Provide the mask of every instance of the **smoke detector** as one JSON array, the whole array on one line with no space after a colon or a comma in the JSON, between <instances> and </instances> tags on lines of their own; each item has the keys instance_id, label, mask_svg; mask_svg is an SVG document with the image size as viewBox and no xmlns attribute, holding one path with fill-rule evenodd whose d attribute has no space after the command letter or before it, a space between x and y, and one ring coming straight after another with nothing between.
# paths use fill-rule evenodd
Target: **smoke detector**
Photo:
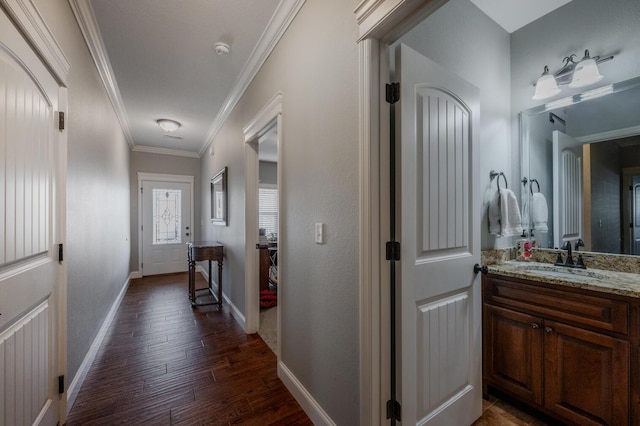
<instances>
[{"instance_id":1,"label":"smoke detector","mask_svg":"<svg viewBox=\"0 0 640 426\"><path fill-rule=\"evenodd\" d=\"M218 55L223 56L229 54L231 49L229 45L223 42L217 42L215 45L215 51Z\"/></svg>"}]
</instances>

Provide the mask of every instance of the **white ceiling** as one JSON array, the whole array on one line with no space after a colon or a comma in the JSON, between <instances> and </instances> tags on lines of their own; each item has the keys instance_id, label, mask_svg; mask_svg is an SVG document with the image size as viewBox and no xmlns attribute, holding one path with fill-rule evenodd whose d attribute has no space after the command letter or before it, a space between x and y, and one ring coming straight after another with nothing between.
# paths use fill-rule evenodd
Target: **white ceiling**
<instances>
[{"instance_id":1,"label":"white ceiling","mask_svg":"<svg viewBox=\"0 0 640 426\"><path fill-rule=\"evenodd\" d=\"M139 151L162 152L192 156L202 155L236 102L301 6L304 0L99 0L71 0L72 6L132 149ZM168 136L157 126L156 119L167 118L180 122L183 126ZM214 45L220 41L231 45L231 54L224 56L215 54Z\"/></svg>"},{"instance_id":2,"label":"white ceiling","mask_svg":"<svg viewBox=\"0 0 640 426\"><path fill-rule=\"evenodd\" d=\"M131 148L137 151L160 152L197 157L203 154L226 118L305 0L69 0L79 23ZM571 0L470 0L510 33ZM181 128L167 136L155 122L161 118L170 118L183 124ZM231 45L231 54L218 57L213 46L220 41Z\"/></svg>"},{"instance_id":3,"label":"white ceiling","mask_svg":"<svg viewBox=\"0 0 640 426\"><path fill-rule=\"evenodd\" d=\"M508 32L511 33L571 1L572 0L470 0L480 9Z\"/></svg>"}]
</instances>

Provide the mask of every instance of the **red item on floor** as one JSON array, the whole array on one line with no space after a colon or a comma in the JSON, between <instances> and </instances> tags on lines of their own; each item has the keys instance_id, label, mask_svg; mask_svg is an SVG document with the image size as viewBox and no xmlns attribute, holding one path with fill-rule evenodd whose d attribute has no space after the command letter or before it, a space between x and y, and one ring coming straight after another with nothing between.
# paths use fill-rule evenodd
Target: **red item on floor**
<instances>
[{"instance_id":1,"label":"red item on floor","mask_svg":"<svg viewBox=\"0 0 640 426\"><path fill-rule=\"evenodd\" d=\"M260 293L260 304L261 308L268 308L273 307L277 305L277 294L275 291L267 290L262 290Z\"/></svg>"}]
</instances>

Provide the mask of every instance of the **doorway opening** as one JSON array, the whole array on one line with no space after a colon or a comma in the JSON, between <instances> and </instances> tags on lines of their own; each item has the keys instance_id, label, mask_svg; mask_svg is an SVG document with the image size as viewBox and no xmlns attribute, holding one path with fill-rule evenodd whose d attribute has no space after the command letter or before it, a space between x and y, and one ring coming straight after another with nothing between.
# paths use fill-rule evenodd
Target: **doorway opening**
<instances>
[{"instance_id":1,"label":"doorway opening","mask_svg":"<svg viewBox=\"0 0 640 426\"><path fill-rule=\"evenodd\" d=\"M277 145L278 135L276 123L272 121L271 125L259 139L257 144L259 164L258 181L258 238L259 266L258 271L259 293L260 319L258 333L275 354L277 352L278 284L278 243L279 213L278 202L279 198L278 179L278 164Z\"/></svg>"},{"instance_id":2,"label":"doorway opening","mask_svg":"<svg viewBox=\"0 0 640 426\"><path fill-rule=\"evenodd\" d=\"M279 359L281 343L280 334L280 326L283 278L282 277L282 234L281 230L283 201L281 179L282 164L281 160L282 126L281 110L282 96L279 92L265 106L243 129L245 137L245 203L246 209L245 224L246 246L245 297L246 315L245 328L247 333L259 333Z\"/></svg>"}]
</instances>

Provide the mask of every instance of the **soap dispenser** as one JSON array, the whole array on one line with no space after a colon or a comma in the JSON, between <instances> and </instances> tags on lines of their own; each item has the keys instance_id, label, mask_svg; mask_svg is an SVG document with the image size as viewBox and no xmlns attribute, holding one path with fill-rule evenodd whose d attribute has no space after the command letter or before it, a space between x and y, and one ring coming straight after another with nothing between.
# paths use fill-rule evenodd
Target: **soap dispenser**
<instances>
[{"instance_id":1,"label":"soap dispenser","mask_svg":"<svg viewBox=\"0 0 640 426\"><path fill-rule=\"evenodd\" d=\"M526 231L523 230L522 234L516 243L518 260L522 260L526 261L530 259L531 255L531 241L527 238Z\"/></svg>"}]
</instances>

